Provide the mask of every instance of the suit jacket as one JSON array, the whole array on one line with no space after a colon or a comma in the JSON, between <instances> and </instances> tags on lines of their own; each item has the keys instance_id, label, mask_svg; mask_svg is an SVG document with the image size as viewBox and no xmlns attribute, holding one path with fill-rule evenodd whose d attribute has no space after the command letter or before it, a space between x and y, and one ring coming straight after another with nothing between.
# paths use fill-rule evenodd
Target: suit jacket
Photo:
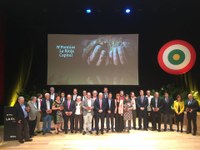
<instances>
[{"instance_id":1,"label":"suit jacket","mask_svg":"<svg viewBox=\"0 0 200 150\"><path fill-rule=\"evenodd\" d=\"M37 104L37 109L39 109L39 105L38 98L36 102ZM40 111L41 109L42 100L40 103Z\"/></svg>"},{"instance_id":2,"label":"suit jacket","mask_svg":"<svg viewBox=\"0 0 200 150\"><path fill-rule=\"evenodd\" d=\"M28 105L30 108L29 116L29 120L36 120L38 110L36 105L36 108L33 103L31 102L33 101L29 101L28 104Z\"/></svg>"},{"instance_id":3,"label":"suit jacket","mask_svg":"<svg viewBox=\"0 0 200 150\"><path fill-rule=\"evenodd\" d=\"M102 99L102 108L103 112L101 113L97 112L100 110L100 104L99 99L96 99L94 103L94 105L95 113L94 111L95 115L104 114L107 108L107 104L105 99Z\"/></svg>"},{"instance_id":4,"label":"suit jacket","mask_svg":"<svg viewBox=\"0 0 200 150\"><path fill-rule=\"evenodd\" d=\"M83 114L84 116L87 115L88 111L86 109L88 106L88 101L86 98L83 102ZM92 117L94 114L94 101L95 100L91 99L91 107L93 108L90 113L91 113Z\"/></svg>"},{"instance_id":5,"label":"suit jacket","mask_svg":"<svg viewBox=\"0 0 200 150\"><path fill-rule=\"evenodd\" d=\"M194 110L190 113L191 112L187 112L187 114L191 114L195 116L197 115L197 112L199 108L199 104L198 103L194 98L191 103L190 105L189 102L191 100L187 100L185 106L186 109L191 109Z\"/></svg>"},{"instance_id":6,"label":"suit jacket","mask_svg":"<svg viewBox=\"0 0 200 150\"><path fill-rule=\"evenodd\" d=\"M168 102L167 103L165 99L163 99L163 113L168 114L173 114L174 112L171 108L172 104L173 106L174 100L170 98L168 98Z\"/></svg>"},{"instance_id":7,"label":"suit jacket","mask_svg":"<svg viewBox=\"0 0 200 150\"><path fill-rule=\"evenodd\" d=\"M64 112L72 112L72 117L75 113L75 101L71 100L70 103L69 109L68 106L68 100L65 100L63 104L64 108Z\"/></svg>"},{"instance_id":8,"label":"suit jacket","mask_svg":"<svg viewBox=\"0 0 200 150\"><path fill-rule=\"evenodd\" d=\"M148 99L145 95L143 101L143 102L142 104L141 97L142 96L140 96L136 98L136 105L139 111L140 111L141 106L142 107L146 108L143 110L146 111L147 109L148 103Z\"/></svg>"},{"instance_id":9,"label":"suit jacket","mask_svg":"<svg viewBox=\"0 0 200 150\"><path fill-rule=\"evenodd\" d=\"M72 94L72 99L73 101L76 101L78 95L74 95ZM75 97L75 98L74 97ZM74 99L73 99L74 98Z\"/></svg>"},{"instance_id":10,"label":"suit jacket","mask_svg":"<svg viewBox=\"0 0 200 150\"><path fill-rule=\"evenodd\" d=\"M46 110L47 110L46 99L43 99L41 105L41 107L42 115L45 116L47 115ZM52 107L53 101L50 99L49 98L50 104L50 109L52 109Z\"/></svg>"},{"instance_id":11,"label":"suit jacket","mask_svg":"<svg viewBox=\"0 0 200 150\"><path fill-rule=\"evenodd\" d=\"M114 114L115 108L115 103L114 99L111 99L111 105L109 109L109 105L109 101L110 100L106 99L106 103L107 107L106 112L109 110L110 110L112 114Z\"/></svg>"},{"instance_id":12,"label":"suit jacket","mask_svg":"<svg viewBox=\"0 0 200 150\"><path fill-rule=\"evenodd\" d=\"M54 95L54 99L51 99L51 92L50 94L50 98L53 102L55 100L57 95L59 95L57 93L53 93Z\"/></svg>"},{"instance_id":13,"label":"suit jacket","mask_svg":"<svg viewBox=\"0 0 200 150\"><path fill-rule=\"evenodd\" d=\"M19 120L23 120L22 121L26 118L23 117L25 117L22 109L21 106L18 101L17 101L14 107L15 109L15 119L17 123ZM27 103L24 103L25 106L27 106Z\"/></svg>"},{"instance_id":14,"label":"suit jacket","mask_svg":"<svg viewBox=\"0 0 200 150\"><path fill-rule=\"evenodd\" d=\"M80 113L82 116L83 112L83 103L84 102L80 101ZM78 102L76 100L75 105L75 113L76 111L78 106Z\"/></svg>"},{"instance_id":15,"label":"suit jacket","mask_svg":"<svg viewBox=\"0 0 200 150\"><path fill-rule=\"evenodd\" d=\"M157 108L159 108L158 114L159 112L160 114L163 108L163 101L160 97L159 99L158 97ZM151 103L151 105L152 111L154 107L155 109L156 105L155 98L152 98ZM153 110L153 112L154 112L154 111Z\"/></svg>"}]
</instances>

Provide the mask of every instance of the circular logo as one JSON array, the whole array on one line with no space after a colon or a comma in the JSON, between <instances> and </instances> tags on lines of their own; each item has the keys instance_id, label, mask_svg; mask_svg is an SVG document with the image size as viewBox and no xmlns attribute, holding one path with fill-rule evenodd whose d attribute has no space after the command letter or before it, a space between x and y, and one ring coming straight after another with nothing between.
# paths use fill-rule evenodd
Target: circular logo
<instances>
[{"instance_id":1,"label":"circular logo","mask_svg":"<svg viewBox=\"0 0 200 150\"><path fill-rule=\"evenodd\" d=\"M192 68L195 63L196 59L196 54L195 50L191 44L185 41L181 40L175 40L171 41L162 46L158 54L158 62L161 68L168 73L173 74L180 75L178 74L183 74L187 72Z\"/></svg>"}]
</instances>

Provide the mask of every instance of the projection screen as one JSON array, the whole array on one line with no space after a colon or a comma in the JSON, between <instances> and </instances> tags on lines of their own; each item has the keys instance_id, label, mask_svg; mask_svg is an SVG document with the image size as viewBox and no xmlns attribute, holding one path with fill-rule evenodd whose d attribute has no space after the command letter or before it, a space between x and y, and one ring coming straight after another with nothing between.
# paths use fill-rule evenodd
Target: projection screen
<instances>
[{"instance_id":1,"label":"projection screen","mask_svg":"<svg viewBox=\"0 0 200 150\"><path fill-rule=\"evenodd\" d=\"M50 85L139 85L138 72L138 34L123 34L101 35L89 35L67 34L48 34L48 61L47 84Z\"/></svg>"}]
</instances>

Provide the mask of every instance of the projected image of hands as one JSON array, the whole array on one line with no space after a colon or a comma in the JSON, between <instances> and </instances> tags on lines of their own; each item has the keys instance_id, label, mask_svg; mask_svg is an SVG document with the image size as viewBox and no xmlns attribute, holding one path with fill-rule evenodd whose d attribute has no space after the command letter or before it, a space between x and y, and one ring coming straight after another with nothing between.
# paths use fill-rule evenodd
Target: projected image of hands
<instances>
[{"instance_id":1,"label":"projected image of hands","mask_svg":"<svg viewBox=\"0 0 200 150\"><path fill-rule=\"evenodd\" d=\"M89 65L102 66L107 66L112 65L116 66L129 64L128 63L128 55L127 51L130 49L128 41L124 40L120 37L116 38L117 37L107 36L103 36L96 39L89 41L83 49L83 53L82 56L84 61Z\"/></svg>"}]
</instances>

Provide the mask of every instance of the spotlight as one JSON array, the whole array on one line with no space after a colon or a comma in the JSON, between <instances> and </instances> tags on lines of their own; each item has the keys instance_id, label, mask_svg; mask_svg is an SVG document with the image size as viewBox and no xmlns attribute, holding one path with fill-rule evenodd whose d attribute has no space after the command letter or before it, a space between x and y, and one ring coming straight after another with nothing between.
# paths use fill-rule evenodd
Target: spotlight
<instances>
[{"instance_id":1,"label":"spotlight","mask_svg":"<svg viewBox=\"0 0 200 150\"><path fill-rule=\"evenodd\" d=\"M125 13L128 14L132 11L129 9L125 9Z\"/></svg>"},{"instance_id":2,"label":"spotlight","mask_svg":"<svg viewBox=\"0 0 200 150\"><path fill-rule=\"evenodd\" d=\"M91 9L86 9L86 13L89 14L92 12Z\"/></svg>"}]
</instances>

